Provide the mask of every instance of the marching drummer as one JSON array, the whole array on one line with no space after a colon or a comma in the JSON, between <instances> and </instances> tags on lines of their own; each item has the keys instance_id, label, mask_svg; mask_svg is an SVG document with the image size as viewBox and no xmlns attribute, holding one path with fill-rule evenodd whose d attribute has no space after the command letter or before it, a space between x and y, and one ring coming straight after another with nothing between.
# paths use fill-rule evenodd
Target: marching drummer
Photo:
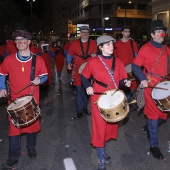
<instances>
[{"instance_id":1,"label":"marching drummer","mask_svg":"<svg viewBox=\"0 0 170 170\"><path fill-rule=\"evenodd\" d=\"M118 127L118 123L108 123L101 117L100 112L96 104L95 104L98 99L100 94L104 93L106 91L113 89L117 89L119 88L119 84L124 85L128 87L130 87L131 83L132 82L127 80L127 74L125 70L124 66L121 60L115 57L113 57L114 44L115 40L114 38L110 36L105 35L98 38L97 39L98 53L99 55L97 57L91 58L88 62L86 66L83 70L81 75L81 79L88 95L91 95L91 101L92 123L92 133L91 142L94 147L96 147L98 158L98 170L105 170L106 168L105 164L109 163L111 162L111 158L107 155L106 150L106 144L108 140L117 138ZM95 80L92 86L90 82L89 83L89 79L92 75Z\"/></svg>"},{"instance_id":2,"label":"marching drummer","mask_svg":"<svg viewBox=\"0 0 170 170\"><path fill-rule=\"evenodd\" d=\"M37 105L39 105L39 84L41 84L47 80L48 76L47 70L44 61L40 56L36 56L31 53L29 47L32 38L31 33L24 29L17 29L14 33L15 42L18 52L12 54L5 58L4 62L0 65L0 97L6 97L7 93L5 85L5 81L6 75L9 75L9 79L11 100L13 101L17 98L27 95L32 94L36 101ZM29 127L19 128L15 127L11 118L8 115L9 125L9 156L6 163L2 165L2 169L12 169L18 162L20 155L20 140L22 132L27 134L27 146L28 156L31 158L35 158L37 154L35 146L36 146L36 140L37 134L40 130L40 121L38 120L34 123L28 126ZM15 93L32 82L33 85L26 88L17 94ZM33 63L33 56L35 61Z\"/></svg>"},{"instance_id":3,"label":"marching drummer","mask_svg":"<svg viewBox=\"0 0 170 170\"><path fill-rule=\"evenodd\" d=\"M70 70L72 69L72 79L74 79L73 85L76 86L76 108L77 114L72 118L78 118L78 119L83 117L83 113L89 115L90 113L87 108L88 102L88 97L86 93L84 91L80 77L80 74L78 73L79 67L91 57L94 56L96 56L97 48L96 42L93 40L89 39L90 29L88 26L83 26L81 27L80 28L80 38L73 41L72 42L67 54L67 58L68 68ZM71 65L72 59L74 64L72 68L71 66Z\"/></svg>"},{"instance_id":4,"label":"marching drummer","mask_svg":"<svg viewBox=\"0 0 170 170\"><path fill-rule=\"evenodd\" d=\"M135 75L139 78L141 82L140 84L141 88L144 88L144 96L145 100L144 113L146 115L147 119L147 125L143 127L143 129L146 134L150 144L150 149L149 149L153 157L161 160L165 158L158 147L159 143L158 138L158 127L163 121L167 119L167 114L158 109L151 96L152 87L154 87L170 73L170 62L169 64L170 58L169 59L170 53L170 51L167 46L166 46L162 44L164 40L165 36L165 33L167 29L163 24L162 20L153 20L150 25L149 35L150 35L152 39L146 44L142 46L139 52L132 65L132 68ZM143 73L141 69L141 65L145 68L145 72ZM146 88L149 87L151 88Z\"/></svg>"}]
</instances>

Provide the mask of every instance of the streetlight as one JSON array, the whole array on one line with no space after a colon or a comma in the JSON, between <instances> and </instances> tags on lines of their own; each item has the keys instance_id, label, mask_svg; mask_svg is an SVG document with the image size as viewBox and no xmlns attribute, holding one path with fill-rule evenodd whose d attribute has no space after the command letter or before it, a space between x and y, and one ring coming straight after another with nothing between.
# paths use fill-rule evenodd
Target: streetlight
<instances>
[{"instance_id":1,"label":"streetlight","mask_svg":"<svg viewBox=\"0 0 170 170\"><path fill-rule=\"evenodd\" d=\"M103 0L101 0L101 4L102 14L102 21L101 19L102 25L102 36L104 32L104 23L103 10Z\"/></svg>"},{"instance_id":2,"label":"streetlight","mask_svg":"<svg viewBox=\"0 0 170 170\"><path fill-rule=\"evenodd\" d=\"M25 1L30 2L31 15L32 17L32 2L35 2L35 0L27 0Z\"/></svg>"}]
</instances>

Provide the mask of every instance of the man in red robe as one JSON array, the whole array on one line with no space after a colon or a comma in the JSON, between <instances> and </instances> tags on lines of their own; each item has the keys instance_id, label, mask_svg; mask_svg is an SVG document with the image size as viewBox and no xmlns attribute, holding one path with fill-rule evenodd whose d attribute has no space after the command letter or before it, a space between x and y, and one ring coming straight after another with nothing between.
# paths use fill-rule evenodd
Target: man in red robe
<instances>
[{"instance_id":1,"label":"man in red robe","mask_svg":"<svg viewBox=\"0 0 170 170\"><path fill-rule=\"evenodd\" d=\"M163 160L164 159L163 155L158 147L159 143L158 136L158 127L163 121L167 119L167 113L166 113L162 110L160 110L153 100L151 92L152 92L152 87L155 87L158 83L164 79L165 79L166 75L170 73L170 62L169 64L170 58L169 59L170 53L170 51L168 47L162 44L164 40L165 34L165 33L167 29L163 24L162 20L155 20L151 22L149 34L152 38L151 41L142 46L139 52L132 65L132 68L134 73L139 79L141 83L140 84L141 88L144 88L144 96L145 100L144 113L146 115L147 119L147 124L143 129L147 135L150 145L150 151L152 155L154 158ZM161 100L161 94L164 93L168 93L168 90L167 92L163 90L159 90L158 94ZM144 72L142 72L141 67L142 65L144 68Z\"/></svg>"},{"instance_id":2,"label":"man in red robe","mask_svg":"<svg viewBox=\"0 0 170 170\"><path fill-rule=\"evenodd\" d=\"M80 29L80 33L81 37L80 38L73 41L72 42L67 54L67 58L68 68L70 70L72 69L71 65L72 59L74 64L73 67L73 72L74 84L76 87L76 107L77 115L73 118L79 118L83 117L83 113L88 114L90 114L88 110L87 109L88 101L88 97L86 93L84 91L80 77L79 70L80 66L86 62L88 62L88 59L93 56L95 56L95 54L97 51L97 46L95 41L89 39L90 29L88 26L82 26Z\"/></svg>"},{"instance_id":3,"label":"man in red robe","mask_svg":"<svg viewBox=\"0 0 170 170\"><path fill-rule=\"evenodd\" d=\"M48 75L46 67L44 61L40 56L36 56L36 64L34 68L35 72L34 74L31 74L32 70L32 61L34 56L31 52L29 48L31 41L31 34L27 30L23 29L17 29L14 34L15 41L18 52L12 54L5 58L3 62L0 66L0 97L6 97L7 93L5 85L5 79L6 75L9 75L10 93L12 101L23 96L32 94L38 106L39 104L39 84L41 84L47 80ZM40 121L38 120L32 124L27 126L28 127L20 128L16 127L13 123L13 119L8 115L9 125L9 155L8 159L6 163L2 165L2 169L13 168L18 162L20 155L20 143L21 134L26 133L27 135L27 144L28 156L31 158L35 158L37 154L35 146L36 146L36 140L37 134L40 130ZM21 91L20 90L25 87L32 82L33 84ZM19 91L19 93L15 93ZM21 116L19 112L19 116Z\"/></svg>"},{"instance_id":4,"label":"man in red robe","mask_svg":"<svg viewBox=\"0 0 170 170\"><path fill-rule=\"evenodd\" d=\"M122 38L116 41L116 43L114 45L115 49L114 50L114 55L120 59L123 63L126 69L127 68L131 68L126 71L131 74L132 70L130 65L131 65L134 59L137 54L138 51L136 42L130 38L130 33L131 27L129 26L124 26L122 29ZM137 82L135 81L133 81L131 86L129 90L129 88L123 88L126 94L127 101L129 101L130 97L137 86Z\"/></svg>"}]
</instances>

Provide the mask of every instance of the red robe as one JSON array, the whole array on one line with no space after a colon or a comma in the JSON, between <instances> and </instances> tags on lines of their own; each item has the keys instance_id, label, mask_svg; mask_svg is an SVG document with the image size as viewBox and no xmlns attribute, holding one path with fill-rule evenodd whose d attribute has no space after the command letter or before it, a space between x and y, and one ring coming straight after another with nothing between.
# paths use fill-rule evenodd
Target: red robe
<instances>
[{"instance_id":1,"label":"red robe","mask_svg":"<svg viewBox=\"0 0 170 170\"><path fill-rule=\"evenodd\" d=\"M80 76L78 72L79 67L86 61L88 61L89 57L87 60L85 60L76 55L77 54L82 56L83 55L82 52L80 44L79 39L75 39L77 40L72 41L71 45L69 49L68 54L71 56L73 56L73 61L74 65L73 68L74 74L73 76L75 80L74 85L76 86L80 86L82 84L81 81ZM97 52L97 46L95 41L94 40L90 40L90 44L88 52L88 55L93 54ZM84 53L86 53L87 45L88 43L86 42L81 43L83 44Z\"/></svg>"},{"instance_id":2,"label":"red robe","mask_svg":"<svg viewBox=\"0 0 170 170\"><path fill-rule=\"evenodd\" d=\"M66 49L67 53L69 49L71 45L71 43L70 42L67 42L63 47L64 52ZM68 69L68 67L66 67L67 71L67 73L71 74L71 70ZM66 62L66 64L67 64L67 63Z\"/></svg>"},{"instance_id":3,"label":"red robe","mask_svg":"<svg viewBox=\"0 0 170 170\"><path fill-rule=\"evenodd\" d=\"M145 69L149 72L151 71L160 53L160 48L155 48L150 42L142 46L137 56L134 61L134 65L135 64L139 66L144 66ZM152 89L150 88L145 88L144 90L145 102L144 113L147 117L151 119L156 120L159 118L165 119L167 118L167 114L160 111L154 102L151 96L151 93ZM165 50L163 50L162 54L154 70L153 69L153 73L158 74L162 76L164 76L167 74L166 71L167 62L167 58ZM147 77L149 86L154 86L157 84L158 84L161 79L158 77L154 76L150 75L151 81L149 81L149 78L146 73L145 73ZM170 56L170 51L168 47L166 47L167 50Z\"/></svg>"},{"instance_id":4,"label":"red robe","mask_svg":"<svg viewBox=\"0 0 170 170\"><path fill-rule=\"evenodd\" d=\"M134 59L134 57L131 46L130 41L129 39L127 42L122 42L121 40L117 40L114 44L115 49L114 50L114 55L120 59L121 59L122 63L123 61L124 66L125 66L132 63ZM133 41L133 45L134 53L137 53L138 51L137 45L135 41ZM130 88L132 89L136 89L137 87L137 83L136 81L132 81L132 84Z\"/></svg>"},{"instance_id":5,"label":"red robe","mask_svg":"<svg viewBox=\"0 0 170 170\"><path fill-rule=\"evenodd\" d=\"M9 40L6 44L5 50L8 54L9 55L13 53L16 53L18 51L16 47L15 42L13 40Z\"/></svg>"},{"instance_id":6,"label":"red robe","mask_svg":"<svg viewBox=\"0 0 170 170\"><path fill-rule=\"evenodd\" d=\"M63 49L60 49L60 51L56 54L55 58L55 62L56 68L58 72L62 72L64 65L64 56ZM54 51L53 49L54 53L58 50L59 50L59 48L56 47Z\"/></svg>"},{"instance_id":7,"label":"red robe","mask_svg":"<svg viewBox=\"0 0 170 170\"><path fill-rule=\"evenodd\" d=\"M35 48L33 44L31 42L30 47L30 51L35 54L39 54L37 53L41 52L41 48L39 47Z\"/></svg>"},{"instance_id":8,"label":"red robe","mask_svg":"<svg viewBox=\"0 0 170 170\"><path fill-rule=\"evenodd\" d=\"M15 93L20 90L27 85L30 84L30 74L31 70L32 58L25 62L21 62L22 61L18 59L16 53L14 54L12 54L5 58L5 59L1 65L0 66L0 74L3 75L8 75L9 73L9 81L11 93L11 100L16 100L14 99L19 98L25 95L28 95L32 92L37 104L39 105L39 86L31 86L20 92L21 93L15 94ZM40 129L40 123L38 119L36 122L29 126L28 127L19 129L13 125L10 117L8 115L9 123L10 121L9 132L9 136L12 136L19 135L22 133L29 133L38 132ZM44 61L40 56L37 56L36 59L36 64L35 77L36 77L49 74L47 72L47 70ZM24 63L24 72L22 72L22 64Z\"/></svg>"},{"instance_id":9,"label":"red robe","mask_svg":"<svg viewBox=\"0 0 170 170\"><path fill-rule=\"evenodd\" d=\"M94 94L95 95L91 95L91 102L92 122L92 133L91 142L93 146L98 147L104 147L105 142L112 138L115 139L117 138L118 128L118 123L108 123L102 118L98 109L97 104L93 104L98 100L99 96ZM110 85L110 87L106 88L100 85L95 82L93 84L93 88L94 92L104 92L110 89L115 89L114 83L111 80L110 76L106 70L102 63L98 57L94 57L90 59L89 60L85 68L83 69L82 74L85 78L89 79L92 75L95 79L108 85ZM116 59L116 63L114 73L114 78L116 82L117 86L119 86L119 81L124 78L128 78L122 62L117 58ZM112 63L112 59L106 59L102 58L105 63L106 63L107 67L111 70Z\"/></svg>"},{"instance_id":10,"label":"red robe","mask_svg":"<svg viewBox=\"0 0 170 170\"><path fill-rule=\"evenodd\" d=\"M52 68L51 64L52 60L50 55L47 53L43 52L41 56L43 59L45 63L47 70L48 74L48 78L46 82L43 83L43 85L51 85L52 83Z\"/></svg>"}]
</instances>

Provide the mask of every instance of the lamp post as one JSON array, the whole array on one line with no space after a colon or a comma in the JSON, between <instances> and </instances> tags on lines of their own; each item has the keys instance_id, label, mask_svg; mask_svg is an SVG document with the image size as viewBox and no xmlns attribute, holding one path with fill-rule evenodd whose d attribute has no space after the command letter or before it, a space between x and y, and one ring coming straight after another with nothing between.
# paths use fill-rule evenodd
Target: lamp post
<instances>
[{"instance_id":1,"label":"lamp post","mask_svg":"<svg viewBox=\"0 0 170 170\"><path fill-rule=\"evenodd\" d=\"M32 3L36 1L34 0L27 0L25 1L30 2L31 15L32 17Z\"/></svg>"},{"instance_id":2,"label":"lamp post","mask_svg":"<svg viewBox=\"0 0 170 170\"><path fill-rule=\"evenodd\" d=\"M101 0L101 6L102 12L101 11L102 15L101 19L103 20L101 20L102 26L102 36L104 32L104 23L103 10L103 0Z\"/></svg>"},{"instance_id":3,"label":"lamp post","mask_svg":"<svg viewBox=\"0 0 170 170\"><path fill-rule=\"evenodd\" d=\"M131 1L126 0L125 5L125 14L124 21L124 25L126 25L126 18L127 10L127 6L128 2L130 4L133 2Z\"/></svg>"}]
</instances>

